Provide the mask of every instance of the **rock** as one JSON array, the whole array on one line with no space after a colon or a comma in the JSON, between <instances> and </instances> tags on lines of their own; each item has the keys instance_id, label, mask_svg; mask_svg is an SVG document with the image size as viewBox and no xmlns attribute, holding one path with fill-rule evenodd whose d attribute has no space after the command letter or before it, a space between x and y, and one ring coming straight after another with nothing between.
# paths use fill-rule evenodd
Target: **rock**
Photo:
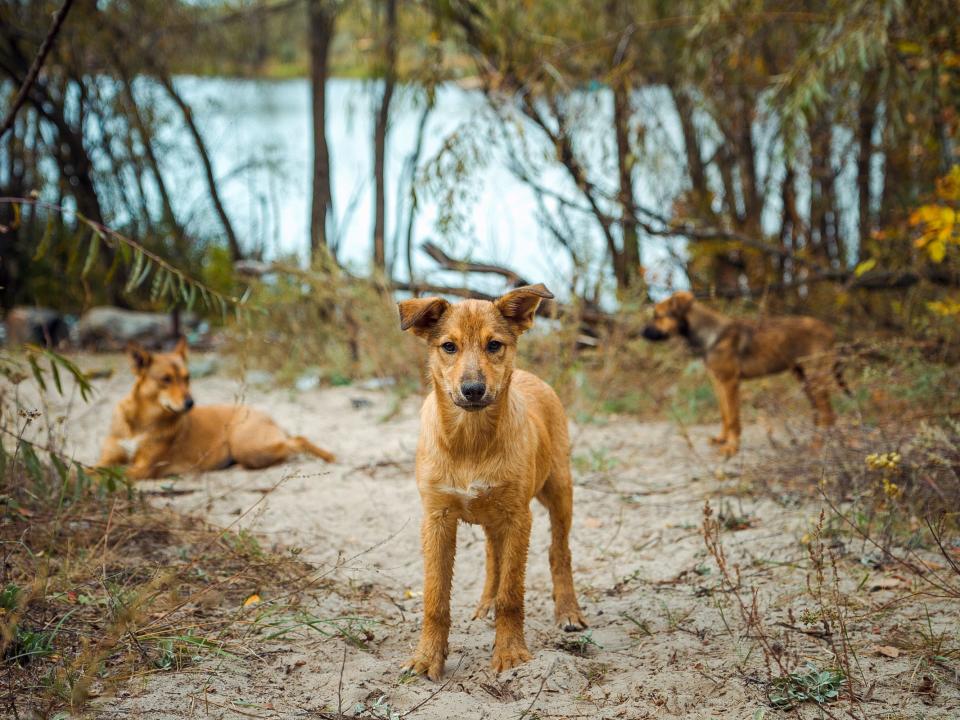
<instances>
[{"instance_id":1,"label":"rock","mask_svg":"<svg viewBox=\"0 0 960 720\"><path fill-rule=\"evenodd\" d=\"M267 371L256 369L248 370L245 375L245 381L248 385L257 386L268 385L272 383L274 379L273 374Z\"/></svg>"},{"instance_id":2,"label":"rock","mask_svg":"<svg viewBox=\"0 0 960 720\"><path fill-rule=\"evenodd\" d=\"M12 345L30 343L48 347L56 347L69 338L69 328L64 318L57 312L48 308L20 306L12 309L6 317L6 333L7 341Z\"/></svg>"},{"instance_id":3,"label":"rock","mask_svg":"<svg viewBox=\"0 0 960 720\"><path fill-rule=\"evenodd\" d=\"M84 348L102 350L121 350L132 340L152 349L160 350L174 335L172 316L168 314L133 311L107 306L93 307L81 316L78 326L79 341ZM197 318L191 314L183 313L181 317L181 332L188 333L191 328L197 326Z\"/></svg>"},{"instance_id":4,"label":"rock","mask_svg":"<svg viewBox=\"0 0 960 720\"><path fill-rule=\"evenodd\" d=\"M191 356L188 363L189 370L191 377L195 379L209 376L214 374L218 368L218 363L215 357L209 355L203 356Z\"/></svg>"}]
</instances>

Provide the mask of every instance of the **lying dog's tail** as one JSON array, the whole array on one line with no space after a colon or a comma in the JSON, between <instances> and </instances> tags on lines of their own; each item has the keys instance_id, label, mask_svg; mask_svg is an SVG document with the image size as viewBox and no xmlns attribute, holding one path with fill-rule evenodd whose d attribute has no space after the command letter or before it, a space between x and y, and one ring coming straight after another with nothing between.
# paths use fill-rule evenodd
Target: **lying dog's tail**
<instances>
[{"instance_id":1,"label":"lying dog's tail","mask_svg":"<svg viewBox=\"0 0 960 720\"><path fill-rule=\"evenodd\" d=\"M835 378L839 387L848 397L853 397L853 394L850 388L847 384L843 376L843 364L841 360L836 360L834 363L833 370Z\"/></svg>"},{"instance_id":2,"label":"lying dog's tail","mask_svg":"<svg viewBox=\"0 0 960 720\"><path fill-rule=\"evenodd\" d=\"M331 463L335 462L336 458L333 454L321 448L314 444L306 438L302 436L295 436L290 438L299 452L311 454L322 459L326 462Z\"/></svg>"}]
</instances>

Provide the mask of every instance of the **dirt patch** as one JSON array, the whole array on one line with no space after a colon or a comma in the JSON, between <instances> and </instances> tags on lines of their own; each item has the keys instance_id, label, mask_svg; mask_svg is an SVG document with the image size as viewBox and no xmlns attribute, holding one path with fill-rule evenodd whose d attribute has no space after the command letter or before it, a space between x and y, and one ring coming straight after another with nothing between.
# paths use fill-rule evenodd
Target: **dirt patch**
<instances>
[{"instance_id":1,"label":"dirt patch","mask_svg":"<svg viewBox=\"0 0 960 720\"><path fill-rule=\"evenodd\" d=\"M545 511L537 505L528 573L526 633L534 661L497 677L489 668L493 623L470 620L483 580L484 538L480 529L461 524L452 606L451 651L443 684L401 677L400 668L412 652L421 622L420 502L412 476L420 400L349 387L303 392L249 387L215 376L194 381L197 403L244 401L271 413L288 431L302 433L338 455L335 465L305 459L257 473L238 469L139 484L154 502L223 525L235 523L258 535L261 543L294 550L334 584L304 591L298 614L270 615L270 596L263 597L264 612L251 627L249 656L200 658L188 671L148 674L95 706L95 717L323 717L323 713L389 718L542 718L751 717L762 708L773 717L765 688L763 662L739 627L734 607L705 548L700 528L705 500L726 518L723 539L729 558L759 591L760 603L781 612L803 609L808 554L803 542L820 510L813 493L783 503L751 495L740 481L742 469L768 452L806 452L803 425L766 424L747 428L739 457L721 465L707 441L714 427L636 422L615 417L572 427L576 507L571 540L576 584L591 630L566 636L553 626L547 557L548 525ZM933 600L904 599L910 584L872 589L869 581L850 590L863 602L863 621L848 629L871 687L858 686L864 716L956 717L960 707L956 682L904 647L894 658L873 651L926 613L932 632L946 632L951 649L957 647L956 608ZM112 360L118 371L96 383L97 400L54 407L68 425L69 450L79 461L94 462L113 406L131 384L121 360ZM821 665L830 663L830 648L815 635L780 627L798 658ZM852 554L848 560L850 577L864 574ZM813 716L817 708L801 705L801 716ZM99 367L109 362L96 357L84 365Z\"/></svg>"}]
</instances>

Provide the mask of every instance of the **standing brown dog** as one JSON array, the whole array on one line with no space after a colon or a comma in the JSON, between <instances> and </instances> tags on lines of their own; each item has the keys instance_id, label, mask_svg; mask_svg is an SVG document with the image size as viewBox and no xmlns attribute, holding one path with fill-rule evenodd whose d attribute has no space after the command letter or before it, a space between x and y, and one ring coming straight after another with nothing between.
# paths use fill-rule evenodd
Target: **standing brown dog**
<instances>
[{"instance_id":1,"label":"standing brown dog","mask_svg":"<svg viewBox=\"0 0 960 720\"><path fill-rule=\"evenodd\" d=\"M264 413L242 405L194 406L189 384L186 341L181 339L172 353L152 353L135 344L128 348L135 380L132 390L118 405L99 462L100 466L127 465L126 475L133 480L224 468L236 463L252 470L277 464L298 453L309 453L333 463L334 456L300 436L289 436Z\"/></svg>"},{"instance_id":2,"label":"standing brown dog","mask_svg":"<svg viewBox=\"0 0 960 720\"><path fill-rule=\"evenodd\" d=\"M524 637L524 604L525 572L532 520L530 501L535 497L549 510L552 539L549 553L556 621L563 630L574 631L586 627L574 590L568 537L572 518L572 483L569 464L570 449L565 411L553 390L534 375L514 368L517 340L532 324L541 299L554 297L542 284L515 289L494 302L470 300L453 305L440 298L410 299L399 303L401 327L427 340L433 389L423 404L415 471L423 507L422 544L425 563L423 632L408 669L439 680L448 652L450 601L458 521L482 525L486 535L486 582L474 618L483 618L494 608L496 629L492 666L498 673L531 659Z\"/></svg>"},{"instance_id":3,"label":"standing brown dog","mask_svg":"<svg viewBox=\"0 0 960 720\"><path fill-rule=\"evenodd\" d=\"M675 335L683 337L694 352L703 358L718 399L723 425L721 434L711 440L720 446L723 455L729 457L738 451L741 432L739 381L792 370L798 378L813 408L815 425L821 427L832 426L835 419L829 395L832 374L842 389L846 390L833 349L835 334L828 325L814 318L798 316L773 317L754 321L727 317L696 301L690 292L682 291L655 305L653 320L642 332L647 340L660 341Z\"/></svg>"}]
</instances>

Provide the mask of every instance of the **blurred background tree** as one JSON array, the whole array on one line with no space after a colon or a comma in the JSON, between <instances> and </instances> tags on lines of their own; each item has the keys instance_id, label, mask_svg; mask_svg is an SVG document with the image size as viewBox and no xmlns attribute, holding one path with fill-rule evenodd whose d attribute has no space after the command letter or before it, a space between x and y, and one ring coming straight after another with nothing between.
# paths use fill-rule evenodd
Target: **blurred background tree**
<instances>
[{"instance_id":1,"label":"blurred background tree","mask_svg":"<svg viewBox=\"0 0 960 720\"><path fill-rule=\"evenodd\" d=\"M311 145L308 232L298 241L305 257L363 246L370 267L399 286L415 286L415 217L428 190L441 206L436 233L457 234L456 204L469 198L473 167L498 161L535 196L540 228L573 271L567 291L591 304L632 306L679 283L650 273L650 257L666 247L683 271L680 283L714 296L760 298L773 309L813 307L830 314L839 304L892 327L904 324L906 305L949 311L957 305L960 274L955 216L960 94L960 24L952 0L765 0L548 0L537 2L450 0L244 0L240 2L76 2L9 131L0 140L0 195L19 198L32 193L121 231L184 268L276 255L240 224L183 77L309 78ZM18 216L9 203L0 205L0 279L4 307L26 302L71 309L95 302L136 303L115 275L110 251L102 253L86 290L57 281L77 259L83 225L28 205ZM347 223L356 201L334 194L329 133L330 84L337 77L369 81L371 144L371 234L364 238ZM24 82L60 3L24 0L0 6L0 88L9 105ZM437 89L455 81L483 100L471 126L451 130L434 156L424 156ZM165 163L173 138L187 142L204 189L202 202L184 202ZM412 98L417 128L402 148L390 147L397 113L409 113ZM402 151L405 158L393 197L389 154ZM50 246L42 261L32 261L41 242Z\"/></svg>"}]
</instances>

